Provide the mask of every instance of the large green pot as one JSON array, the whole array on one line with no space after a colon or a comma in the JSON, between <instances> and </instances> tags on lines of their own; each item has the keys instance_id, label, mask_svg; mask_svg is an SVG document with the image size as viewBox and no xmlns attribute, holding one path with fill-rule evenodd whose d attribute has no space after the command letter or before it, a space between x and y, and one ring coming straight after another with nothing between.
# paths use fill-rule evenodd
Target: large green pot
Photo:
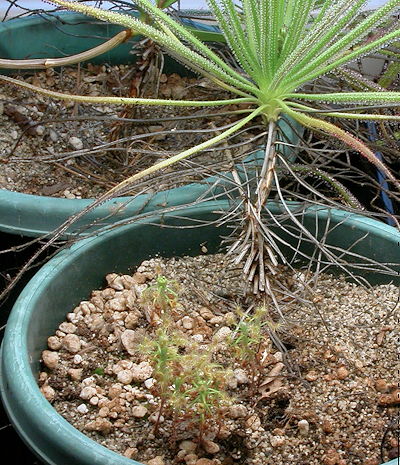
<instances>
[{"instance_id":1,"label":"large green pot","mask_svg":"<svg viewBox=\"0 0 400 465\"><path fill-rule=\"evenodd\" d=\"M51 16L37 16L7 21L0 24L0 57L8 59L42 58L57 57L75 54L96 46L121 31L122 27L92 19L77 13L64 12ZM38 237L52 232L71 216L79 212L92 203L93 199L69 199L32 195L0 189L0 231L31 237ZM192 201L200 195L207 187L198 185L188 188L162 192L154 196L146 195L134 199L118 198L104 204L86 215L69 230L71 234L97 221L103 225L146 211L156 210L162 206L171 206ZM91 60L94 63L122 64L134 61L134 56L129 53L138 38L134 38L114 49ZM191 21L187 25L204 41L221 41L221 35L216 32L215 27ZM182 65L167 57L166 62L166 71L175 71L181 74L188 74Z\"/></svg>"},{"instance_id":2,"label":"large green pot","mask_svg":"<svg viewBox=\"0 0 400 465\"><path fill-rule=\"evenodd\" d=\"M63 56L78 53L98 45L120 31L122 27L91 19L76 13L65 12L54 16L42 17L36 16L8 21L0 24L0 57L10 59L39 58ZM31 237L39 237L52 232L70 217L79 212L92 203L94 199L69 199L32 195L0 189L0 231L7 233ZM141 195L134 198L117 198L105 203L88 213L71 227L65 235L80 234L84 235L94 229L84 227L95 223L105 225L148 211L192 202L211 188L218 180L221 189L212 192L221 194L226 173L219 180L215 176L200 184L196 184L160 192L155 195ZM117 64L131 62L135 59L129 52L137 38L135 38L96 58L91 62ZM222 37L215 26L198 22L186 20L185 24L203 41L221 41ZM280 126L286 140L296 143L298 139L296 133L285 121L281 121ZM166 69L187 75L187 71L182 65L166 57ZM293 159L293 152L287 147L283 147L282 152ZM298 132L300 126L293 122Z\"/></svg>"},{"instance_id":3,"label":"large green pot","mask_svg":"<svg viewBox=\"0 0 400 465\"><path fill-rule=\"evenodd\" d=\"M59 253L39 270L22 292L11 313L6 329L2 347L0 387L3 403L12 423L25 442L45 463L55 465L132 465L137 463L108 450L78 431L59 415L40 393L36 380L38 375L41 352L46 346L47 337L54 332L67 313L83 299L87 299L91 291L104 285L104 276L111 272L126 273L145 259L158 254L169 256L201 253L201 244L206 243L209 252L217 251L221 235L227 235L227 228L210 225L190 229L164 227L156 225L197 225L202 221L216 219L221 211L228 209L228 201L213 201L179 211L177 216L168 215L151 218L82 240ZM346 250L354 243L352 251L380 262L400 263L400 232L380 222L338 210L311 208L304 215L298 217L310 232L321 234L329 219L331 231L326 238L326 243ZM399 285L399 264L392 276L371 272L365 275L372 283L393 281ZM275 227L274 232L296 247L298 241L289 234L282 233L282 227ZM313 244L305 241L300 250L309 254L313 252ZM283 211L278 204L270 204L268 209L276 215ZM295 225L287 218L284 225L290 229ZM294 213L299 208L295 203L292 207ZM288 256L293 253L287 248Z\"/></svg>"}]
</instances>

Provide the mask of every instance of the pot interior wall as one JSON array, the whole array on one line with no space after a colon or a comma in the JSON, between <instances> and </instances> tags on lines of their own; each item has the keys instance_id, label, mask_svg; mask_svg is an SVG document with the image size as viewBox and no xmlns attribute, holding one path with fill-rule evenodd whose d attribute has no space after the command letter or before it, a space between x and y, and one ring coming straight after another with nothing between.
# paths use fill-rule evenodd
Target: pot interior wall
<instances>
[{"instance_id":1,"label":"pot interior wall","mask_svg":"<svg viewBox=\"0 0 400 465\"><path fill-rule=\"evenodd\" d=\"M125 29L121 26L100 21L78 13L70 12L60 12L56 13L11 20L0 24L0 56L5 59L57 58L80 53L100 45L113 36ZM106 64L114 65L134 63L136 59L133 49L136 43L143 38L134 36L117 47L89 60L94 64ZM183 76L194 76L187 68L166 55L164 72L169 73L176 72ZM213 27L191 22L192 26L203 40L211 40L218 39L220 35L213 33ZM15 70L0 69L0 73L13 74Z\"/></svg>"}]
</instances>

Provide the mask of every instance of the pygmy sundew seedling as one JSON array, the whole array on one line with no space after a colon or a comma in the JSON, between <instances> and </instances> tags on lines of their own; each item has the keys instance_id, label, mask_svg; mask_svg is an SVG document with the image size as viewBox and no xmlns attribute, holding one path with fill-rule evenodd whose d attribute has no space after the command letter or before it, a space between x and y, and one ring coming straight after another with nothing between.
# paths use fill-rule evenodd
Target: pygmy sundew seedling
<instances>
[{"instance_id":1,"label":"pygmy sundew seedling","mask_svg":"<svg viewBox=\"0 0 400 465\"><path fill-rule=\"evenodd\" d=\"M173 311L177 305L179 285L174 281L169 279L162 275L158 275L155 283L144 290L141 297L142 305L148 310L148 317L150 324L155 324L156 320L160 320L162 314L168 311Z\"/></svg>"}]
</instances>

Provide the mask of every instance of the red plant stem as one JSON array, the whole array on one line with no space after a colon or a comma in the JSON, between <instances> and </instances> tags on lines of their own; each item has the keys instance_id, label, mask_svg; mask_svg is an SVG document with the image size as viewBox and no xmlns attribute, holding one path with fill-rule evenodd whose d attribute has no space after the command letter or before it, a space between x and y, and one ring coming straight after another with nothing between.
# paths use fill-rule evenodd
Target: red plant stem
<instances>
[{"instance_id":1,"label":"red plant stem","mask_svg":"<svg viewBox=\"0 0 400 465\"><path fill-rule=\"evenodd\" d=\"M153 434L155 435L159 434L158 433L160 422L161 415L165 404L165 399L163 398L162 397L161 401L158 415L154 427Z\"/></svg>"}]
</instances>

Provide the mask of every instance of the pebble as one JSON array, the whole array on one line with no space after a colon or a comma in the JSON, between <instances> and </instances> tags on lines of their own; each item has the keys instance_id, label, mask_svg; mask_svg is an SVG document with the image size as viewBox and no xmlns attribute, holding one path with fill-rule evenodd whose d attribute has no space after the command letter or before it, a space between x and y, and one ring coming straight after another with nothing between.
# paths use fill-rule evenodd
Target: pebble
<instances>
[{"instance_id":1,"label":"pebble","mask_svg":"<svg viewBox=\"0 0 400 465\"><path fill-rule=\"evenodd\" d=\"M35 131L37 135L42 136L45 132L45 127L40 125L36 126L36 127Z\"/></svg>"},{"instance_id":2,"label":"pebble","mask_svg":"<svg viewBox=\"0 0 400 465\"><path fill-rule=\"evenodd\" d=\"M109 300L106 304L106 309L117 312L122 312L126 310L127 308L126 302L126 298L121 295Z\"/></svg>"},{"instance_id":3,"label":"pebble","mask_svg":"<svg viewBox=\"0 0 400 465\"><path fill-rule=\"evenodd\" d=\"M378 400L378 404L381 405L386 406L399 405L400 403L400 389L395 389L394 391L388 394L381 394L381 395Z\"/></svg>"},{"instance_id":4,"label":"pebble","mask_svg":"<svg viewBox=\"0 0 400 465\"><path fill-rule=\"evenodd\" d=\"M75 194L71 193L70 190L67 189L63 191L63 194L65 198L70 199L74 199L76 198Z\"/></svg>"},{"instance_id":5,"label":"pebble","mask_svg":"<svg viewBox=\"0 0 400 465\"><path fill-rule=\"evenodd\" d=\"M147 361L144 361L139 364L133 364L133 365L131 369L132 377L134 382L143 382L147 379L150 378L153 372L153 368L151 366Z\"/></svg>"},{"instance_id":6,"label":"pebble","mask_svg":"<svg viewBox=\"0 0 400 465\"><path fill-rule=\"evenodd\" d=\"M303 419L299 421L297 426L298 426L299 431L302 436L307 436L309 433L309 423L307 420Z\"/></svg>"},{"instance_id":7,"label":"pebble","mask_svg":"<svg viewBox=\"0 0 400 465\"><path fill-rule=\"evenodd\" d=\"M116 273L111 273L107 275L106 276L106 280L108 284L108 286L114 289L119 291L124 289L123 277L120 275Z\"/></svg>"},{"instance_id":8,"label":"pebble","mask_svg":"<svg viewBox=\"0 0 400 465\"><path fill-rule=\"evenodd\" d=\"M82 356L80 354L76 354L73 359L73 363L77 365L81 364L83 360Z\"/></svg>"},{"instance_id":9,"label":"pebble","mask_svg":"<svg viewBox=\"0 0 400 465\"><path fill-rule=\"evenodd\" d=\"M233 419L244 418L248 415L248 410L246 406L242 404L235 404L230 406L229 411L229 417Z\"/></svg>"},{"instance_id":10,"label":"pebble","mask_svg":"<svg viewBox=\"0 0 400 465\"><path fill-rule=\"evenodd\" d=\"M209 321L210 324L215 325L219 325L223 323L224 323L224 317L222 316L213 316Z\"/></svg>"},{"instance_id":11,"label":"pebble","mask_svg":"<svg viewBox=\"0 0 400 465\"><path fill-rule=\"evenodd\" d=\"M340 461L340 456L338 452L333 449L329 449L325 454L323 457L322 462L325 465L338 465L339 459Z\"/></svg>"},{"instance_id":12,"label":"pebble","mask_svg":"<svg viewBox=\"0 0 400 465\"><path fill-rule=\"evenodd\" d=\"M155 380L154 378L149 378L144 381L144 385L147 389L151 389L154 385L156 381Z\"/></svg>"},{"instance_id":13,"label":"pebble","mask_svg":"<svg viewBox=\"0 0 400 465\"><path fill-rule=\"evenodd\" d=\"M388 391L388 383L383 379L377 379L375 382L375 387L378 392L384 393Z\"/></svg>"},{"instance_id":14,"label":"pebble","mask_svg":"<svg viewBox=\"0 0 400 465\"><path fill-rule=\"evenodd\" d=\"M80 397L85 400L89 400L89 399L97 394L97 391L95 387L91 386L86 386L81 390L80 395Z\"/></svg>"},{"instance_id":15,"label":"pebble","mask_svg":"<svg viewBox=\"0 0 400 465\"><path fill-rule=\"evenodd\" d=\"M63 338L62 342L62 346L69 352L72 353L76 353L80 351L81 349L81 342L79 338L76 334L68 334Z\"/></svg>"},{"instance_id":16,"label":"pebble","mask_svg":"<svg viewBox=\"0 0 400 465\"><path fill-rule=\"evenodd\" d=\"M149 421L153 423L156 423L158 421L159 423L163 423L165 419L163 415L162 414L159 418L159 412L153 412L148 418Z\"/></svg>"},{"instance_id":17,"label":"pebble","mask_svg":"<svg viewBox=\"0 0 400 465\"><path fill-rule=\"evenodd\" d=\"M76 368L78 369L70 368L68 371L68 373L69 377L73 380L78 381L82 378L83 370L82 368Z\"/></svg>"},{"instance_id":18,"label":"pebble","mask_svg":"<svg viewBox=\"0 0 400 465\"><path fill-rule=\"evenodd\" d=\"M86 405L87 404L82 404L78 405L76 409L79 413L84 414L88 413L89 410L88 409Z\"/></svg>"},{"instance_id":19,"label":"pebble","mask_svg":"<svg viewBox=\"0 0 400 465\"><path fill-rule=\"evenodd\" d=\"M98 414L99 416L104 418L108 416L110 412L108 407L101 407L98 412Z\"/></svg>"},{"instance_id":20,"label":"pebble","mask_svg":"<svg viewBox=\"0 0 400 465\"><path fill-rule=\"evenodd\" d=\"M213 340L216 342L221 342L228 338L228 337L232 332L232 331L229 327L225 326L224 326L220 328L219 328L217 332L214 335Z\"/></svg>"},{"instance_id":21,"label":"pebble","mask_svg":"<svg viewBox=\"0 0 400 465\"><path fill-rule=\"evenodd\" d=\"M215 463L214 461L206 458L201 458L195 462L195 465L214 465Z\"/></svg>"},{"instance_id":22,"label":"pebble","mask_svg":"<svg viewBox=\"0 0 400 465\"><path fill-rule=\"evenodd\" d=\"M285 444L286 440L285 441L285 437L281 436L271 436L270 440L271 446L275 448L275 447L279 447Z\"/></svg>"},{"instance_id":23,"label":"pebble","mask_svg":"<svg viewBox=\"0 0 400 465\"><path fill-rule=\"evenodd\" d=\"M52 402L55 398L55 391L52 387L47 384L44 384L40 389L40 390L46 399L50 402Z\"/></svg>"},{"instance_id":24,"label":"pebble","mask_svg":"<svg viewBox=\"0 0 400 465\"><path fill-rule=\"evenodd\" d=\"M313 370L311 370L305 375L305 379L310 382L312 382L316 381L319 377L317 372Z\"/></svg>"},{"instance_id":25,"label":"pebble","mask_svg":"<svg viewBox=\"0 0 400 465\"><path fill-rule=\"evenodd\" d=\"M208 321L212 319L214 316L213 312L208 308L206 307L201 307L199 310L200 316L205 319L204 320Z\"/></svg>"},{"instance_id":26,"label":"pebble","mask_svg":"<svg viewBox=\"0 0 400 465\"><path fill-rule=\"evenodd\" d=\"M362 370L364 366L365 365L361 362L363 361L357 360L354 363L355 367L359 370Z\"/></svg>"},{"instance_id":27,"label":"pebble","mask_svg":"<svg viewBox=\"0 0 400 465\"><path fill-rule=\"evenodd\" d=\"M233 312L227 312L224 316L224 322L226 326L236 326L237 322L237 315Z\"/></svg>"},{"instance_id":28,"label":"pebble","mask_svg":"<svg viewBox=\"0 0 400 465\"><path fill-rule=\"evenodd\" d=\"M336 371L337 378L340 380L342 380L346 379L349 375L349 370L344 366L340 366Z\"/></svg>"},{"instance_id":29,"label":"pebble","mask_svg":"<svg viewBox=\"0 0 400 465\"><path fill-rule=\"evenodd\" d=\"M95 386L96 382L96 378L95 380L94 376L90 376L83 379L82 384L82 386Z\"/></svg>"},{"instance_id":30,"label":"pebble","mask_svg":"<svg viewBox=\"0 0 400 465\"><path fill-rule=\"evenodd\" d=\"M337 405L339 410L345 410L350 407L349 406L348 402L344 400L340 400L342 401L339 401Z\"/></svg>"},{"instance_id":31,"label":"pebble","mask_svg":"<svg viewBox=\"0 0 400 465\"><path fill-rule=\"evenodd\" d=\"M110 387L108 392L108 396L112 399L116 398L122 393L123 389L122 385L119 383L115 383L117 384L114 384Z\"/></svg>"},{"instance_id":32,"label":"pebble","mask_svg":"<svg viewBox=\"0 0 400 465\"><path fill-rule=\"evenodd\" d=\"M67 322L64 322L59 325L59 329L65 333L68 334L72 334L76 332L77 328L75 324Z\"/></svg>"},{"instance_id":33,"label":"pebble","mask_svg":"<svg viewBox=\"0 0 400 465\"><path fill-rule=\"evenodd\" d=\"M138 336L139 336L137 332L131 329L127 329L121 333L121 342L123 346L130 355L134 355L137 351L138 341Z\"/></svg>"},{"instance_id":34,"label":"pebble","mask_svg":"<svg viewBox=\"0 0 400 465\"><path fill-rule=\"evenodd\" d=\"M79 307L83 314L85 315L89 315L94 312L96 311L96 307L93 303L86 301L82 301Z\"/></svg>"},{"instance_id":35,"label":"pebble","mask_svg":"<svg viewBox=\"0 0 400 465\"><path fill-rule=\"evenodd\" d=\"M210 440L203 440L202 445L202 446L207 453L211 454L215 454L219 452L220 448L220 446L216 443Z\"/></svg>"},{"instance_id":36,"label":"pebble","mask_svg":"<svg viewBox=\"0 0 400 465\"><path fill-rule=\"evenodd\" d=\"M141 316L139 312L130 311L125 319L125 327L128 329L132 329L136 327L137 327L140 317Z\"/></svg>"},{"instance_id":37,"label":"pebble","mask_svg":"<svg viewBox=\"0 0 400 465\"><path fill-rule=\"evenodd\" d=\"M134 417L138 418L142 418L148 413L148 409L146 407L139 405L137 406L132 407L131 413Z\"/></svg>"},{"instance_id":38,"label":"pebble","mask_svg":"<svg viewBox=\"0 0 400 465\"><path fill-rule=\"evenodd\" d=\"M238 385L237 379L233 376L230 376L227 381L227 386L228 388L233 390L237 389Z\"/></svg>"},{"instance_id":39,"label":"pebble","mask_svg":"<svg viewBox=\"0 0 400 465\"><path fill-rule=\"evenodd\" d=\"M251 415L245 422L246 427L255 431L256 430L261 427L261 421L258 415L254 414L255 415Z\"/></svg>"},{"instance_id":40,"label":"pebble","mask_svg":"<svg viewBox=\"0 0 400 465\"><path fill-rule=\"evenodd\" d=\"M179 449L183 450L189 453L189 452L193 452L196 450L197 446L198 445L194 442L189 440L183 440L179 445Z\"/></svg>"},{"instance_id":41,"label":"pebble","mask_svg":"<svg viewBox=\"0 0 400 465\"><path fill-rule=\"evenodd\" d=\"M132 371L128 370L122 370L118 372L117 376L117 380L123 384L129 384L131 383L133 379L133 375Z\"/></svg>"},{"instance_id":42,"label":"pebble","mask_svg":"<svg viewBox=\"0 0 400 465\"><path fill-rule=\"evenodd\" d=\"M97 431L103 434L107 434L110 432L113 427L112 423L108 420L104 418L99 417L92 421L90 422L85 425L84 429L88 431Z\"/></svg>"},{"instance_id":43,"label":"pebble","mask_svg":"<svg viewBox=\"0 0 400 465\"><path fill-rule=\"evenodd\" d=\"M103 328L105 323L104 319L102 315L96 315L92 317L90 323L89 321L88 325L91 331L95 332L98 331Z\"/></svg>"},{"instance_id":44,"label":"pebble","mask_svg":"<svg viewBox=\"0 0 400 465\"><path fill-rule=\"evenodd\" d=\"M73 136L68 139L68 141L72 148L73 148L76 150L82 150L84 145L83 144L82 140L80 138Z\"/></svg>"},{"instance_id":45,"label":"pebble","mask_svg":"<svg viewBox=\"0 0 400 465\"><path fill-rule=\"evenodd\" d=\"M51 128L49 130L49 136L52 142L57 142L59 138L59 136L57 132Z\"/></svg>"},{"instance_id":46,"label":"pebble","mask_svg":"<svg viewBox=\"0 0 400 465\"><path fill-rule=\"evenodd\" d=\"M192 453L186 454L185 451L179 451L184 453L184 461L186 464L187 465L196 465L198 458L197 454Z\"/></svg>"},{"instance_id":47,"label":"pebble","mask_svg":"<svg viewBox=\"0 0 400 465\"><path fill-rule=\"evenodd\" d=\"M233 374L239 385L240 384L247 384L249 383L249 379L247 374L245 370L240 368L234 370Z\"/></svg>"},{"instance_id":48,"label":"pebble","mask_svg":"<svg viewBox=\"0 0 400 465\"><path fill-rule=\"evenodd\" d=\"M331 421L327 419L324 419L322 423L322 429L324 432L329 434L333 432L334 430L333 426Z\"/></svg>"},{"instance_id":49,"label":"pebble","mask_svg":"<svg viewBox=\"0 0 400 465\"><path fill-rule=\"evenodd\" d=\"M132 277L132 278L136 284L142 284L146 283L146 282L148 278L149 277L145 276L147 275L140 272L135 272Z\"/></svg>"},{"instance_id":50,"label":"pebble","mask_svg":"<svg viewBox=\"0 0 400 465\"><path fill-rule=\"evenodd\" d=\"M135 447L129 447L124 451L123 455L128 458L131 459L132 459L137 455L138 451L139 450Z\"/></svg>"},{"instance_id":51,"label":"pebble","mask_svg":"<svg viewBox=\"0 0 400 465\"><path fill-rule=\"evenodd\" d=\"M42 358L43 362L49 369L53 369L56 368L59 362L59 354L56 352L50 351L45 349L42 353Z\"/></svg>"},{"instance_id":52,"label":"pebble","mask_svg":"<svg viewBox=\"0 0 400 465\"><path fill-rule=\"evenodd\" d=\"M152 459L150 459L147 463L147 465L165 465L165 463L163 457L164 456L157 456Z\"/></svg>"},{"instance_id":53,"label":"pebble","mask_svg":"<svg viewBox=\"0 0 400 465\"><path fill-rule=\"evenodd\" d=\"M184 316L186 317L183 317L181 321L182 321L182 325L184 329L189 330L193 329L194 325L194 320L188 316Z\"/></svg>"},{"instance_id":54,"label":"pebble","mask_svg":"<svg viewBox=\"0 0 400 465\"><path fill-rule=\"evenodd\" d=\"M54 350L58 350L62 347L62 343L60 338L56 336L50 336L47 340L47 344L50 349Z\"/></svg>"}]
</instances>

